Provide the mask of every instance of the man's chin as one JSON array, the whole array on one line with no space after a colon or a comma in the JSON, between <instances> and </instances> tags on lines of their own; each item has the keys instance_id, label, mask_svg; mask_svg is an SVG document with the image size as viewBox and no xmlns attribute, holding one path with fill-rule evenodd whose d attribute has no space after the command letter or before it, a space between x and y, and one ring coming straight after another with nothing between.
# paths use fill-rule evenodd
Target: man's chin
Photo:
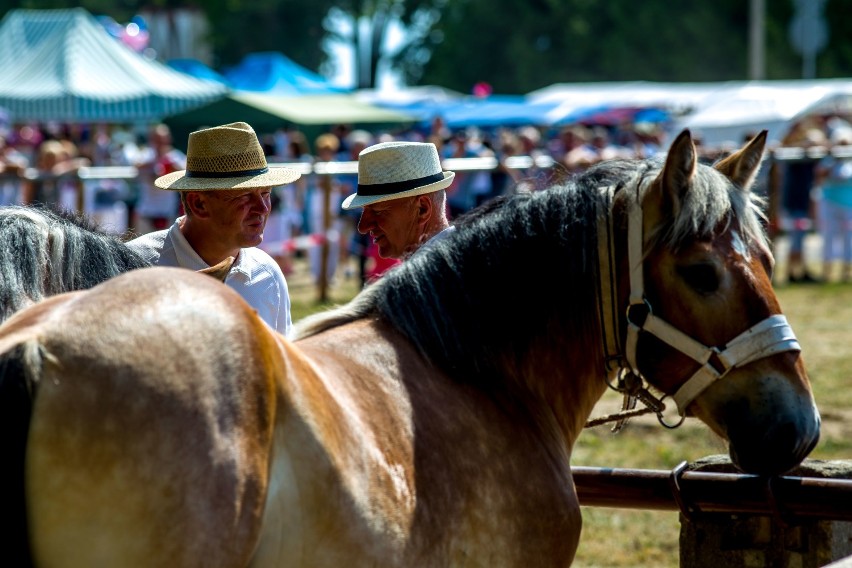
<instances>
[{"instance_id":1,"label":"man's chin","mask_svg":"<svg viewBox=\"0 0 852 568\"><path fill-rule=\"evenodd\" d=\"M247 248L259 246L263 241L263 234L262 232L258 234L248 235L243 239L241 244L241 248Z\"/></svg>"},{"instance_id":2,"label":"man's chin","mask_svg":"<svg viewBox=\"0 0 852 568\"><path fill-rule=\"evenodd\" d=\"M378 248L378 256L383 259L396 258L396 257L393 253L393 251L389 250L389 247L384 247L380 245Z\"/></svg>"}]
</instances>

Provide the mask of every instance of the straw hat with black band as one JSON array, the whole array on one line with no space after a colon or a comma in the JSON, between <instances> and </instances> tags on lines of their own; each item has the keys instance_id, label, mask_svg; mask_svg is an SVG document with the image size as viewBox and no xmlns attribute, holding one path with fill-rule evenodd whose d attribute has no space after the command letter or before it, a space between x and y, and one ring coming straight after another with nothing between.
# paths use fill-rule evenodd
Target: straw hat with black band
<instances>
[{"instance_id":1,"label":"straw hat with black band","mask_svg":"<svg viewBox=\"0 0 852 568\"><path fill-rule=\"evenodd\" d=\"M158 178L154 182L156 187L167 190L188 191L229 190L279 186L291 183L300 177L300 173L292 169L284 167L269 168L261 146L255 133L251 126L242 121L196 131L189 134L187 153L187 169L173 172Z\"/></svg>"},{"instance_id":2,"label":"straw hat with black band","mask_svg":"<svg viewBox=\"0 0 852 568\"><path fill-rule=\"evenodd\" d=\"M426 194L447 188L452 182L455 176L454 172L442 170L440 159L435 145L431 143L392 141L377 144L366 148L359 154L358 165L358 185L356 193L349 196L341 203L344 209L353 209L384 201Z\"/></svg>"}]
</instances>

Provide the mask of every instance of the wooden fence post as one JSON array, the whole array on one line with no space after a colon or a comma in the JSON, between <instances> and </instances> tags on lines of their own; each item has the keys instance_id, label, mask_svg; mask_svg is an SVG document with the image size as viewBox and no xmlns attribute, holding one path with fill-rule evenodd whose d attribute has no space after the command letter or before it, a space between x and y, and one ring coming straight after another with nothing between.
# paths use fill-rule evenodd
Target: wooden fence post
<instances>
[{"instance_id":1,"label":"wooden fence post","mask_svg":"<svg viewBox=\"0 0 852 568\"><path fill-rule=\"evenodd\" d=\"M852 555L852 521L785 517L783 504L779 504L777 514L770 516L739 514L694 512L687 515L681 513L680 552L680 566L684 568L765 568L817 568ZM812 478L841 479L852 479L852 461L833 461L807 460L803 465L788 474ZM737 471L725 456L713 456L690 464L689 471L732 473ZM835 506L844 511L852 508L852 502L838 502Z\"/></svg>"}]
</instances>

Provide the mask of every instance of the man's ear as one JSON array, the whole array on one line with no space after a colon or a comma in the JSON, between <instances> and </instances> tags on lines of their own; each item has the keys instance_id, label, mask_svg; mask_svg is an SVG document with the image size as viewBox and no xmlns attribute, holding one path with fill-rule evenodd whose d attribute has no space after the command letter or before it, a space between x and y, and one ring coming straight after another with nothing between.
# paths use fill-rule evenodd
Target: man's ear
<instances>
[{"instance_id":1,"label":"man's ear","mask_svg":"<svg viewBox=\"0 0 852 568\"><path fill-rule=\"evenodd\" d=\"M434 205L431 198L428 194L417 196L417 210L418 218L422 221L429 220L432 216Z\"/></svg>"},{"instance_id":2,"label":"man's ear","mask_svg":"<svg viewBox=\"0 0 852 568\"><path fill-rule=\"evenodd\" d=\"M193 216L200 218L205 218L210 216L207 200L208 197L203 192L191 191L186 193L185 198L186 205L190 210Z\"/></svg>"}]
</instances>

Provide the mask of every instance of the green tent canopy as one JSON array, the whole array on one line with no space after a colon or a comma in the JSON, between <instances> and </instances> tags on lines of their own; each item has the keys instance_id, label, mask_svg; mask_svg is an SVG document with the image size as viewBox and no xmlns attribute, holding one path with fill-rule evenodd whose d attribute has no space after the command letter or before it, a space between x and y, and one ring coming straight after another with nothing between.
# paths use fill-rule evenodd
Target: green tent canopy
<instances>
[{"instance_id":1,"label":"green tent canopy","mask_svg":"<svg viewBox=\"0 0 852 568\"><path fill-rule=\"evenodd\" d=\"M398 111L386 109L360 101L352 94L326 94L291 96L280 96L257 93L236 92L210 104L169 117L165 122L172 128L176 146L191 132L200 128L240 121L247 122L258 132L272 132L282 127L289 126L299 127L308 134L315 134L324 127L340 124L365 128L411 125L416 119L412 116Z\"/></svg>"}]
</instances>

